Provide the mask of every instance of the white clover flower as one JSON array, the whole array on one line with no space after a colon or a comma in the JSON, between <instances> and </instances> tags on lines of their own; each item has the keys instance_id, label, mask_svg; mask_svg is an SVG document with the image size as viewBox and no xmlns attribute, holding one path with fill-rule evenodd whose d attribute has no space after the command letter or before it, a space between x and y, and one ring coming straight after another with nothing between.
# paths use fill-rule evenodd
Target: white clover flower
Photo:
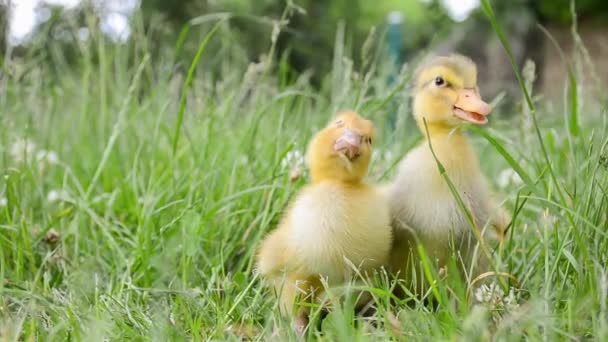
<instances>
[{"instance_id":1,"label":"white clover flower","mask_svg":"<svg viewBox=\"0 0 608 342\"><path fill-rule=\"evenodd\" d=\"M6 207L8 203L8 201L6 197L2 196L1 198L0 196L0 208Z\"/></svg>"},{"instance_id":2,"label":"white clover flower","mask_svg":"<svg viewBox=\"0 0 608 342\"><path fill-rule=\"evenodd\" d=\"M290 150L284 157L281 161L281 168L284 170L291 170L295 168L303 168L305 164L305 159L303 153L299 150Z\"/></svg>"},{"instance_id":3,"label":"white clover flower","mask_svg":"<svg viewBox=\"0 0 608 342\"><path fill-rule=\"evenodd\" d=\"M34 158L36 151L36 144L32 141L28 139L24 138L20 138L13 142L9 149L9 154L13 160L17 163L29 162Z\"/></svg>"},{"instance_id":4,"label":"white clover flower","mask_svg":"<svg viewBox=\"0 0 608 342\"><path fill-rule=\"evenodd\" d=\"M491 283L490 285L482 284L475 292L475 297L478 301L482 303L491 304L495 305L502 302L502 298L504 297L504 291L495 283Z\"/></svg>"},{"instance_id":5,"label":"white clover flower","mask_svg":"<svg viewBox=\"0 0 608 342\"><path fill-rule=\"evenodd\" d=\"M59 163L59 159L57 153L53 151L41 150L36 153L36 158L39 163L57 164Z\"/></svg>"},{"instance_id":6,"label":"white clover flower","mask_svg":"<svg viewBox=\"0 0 608 342\"><path fill-rule=\"evenodd\" d=\"M60 163L57 152L43 149L38 149L37 145L33 141L26 138L19 138L13 142L9 148L9 154L13 161L18 164L32 163L33 162L37 163L39 173L43 173L48 165L54 165Z\"/></svg>"},{"instance_id":7,"label":"white clover flower","mask_svg":"<svg viewBox=\"0 0 608 342\"><path fill-rule=\"evenodd\" d=\"M521 178L518 173L513 170L511 167L500 172L497 181L498 186L502 188L505 188L509 186L517 186L522 184L523 182Z\"/></svg>"},{"instance_id":8,"label":"white clover flower","mask_svg":"<svg viewBox=\"0 0 608 342\"><path fill-rule=\"evenodd\" d=\"M295 182L302 174L305 168L305 158L303 154L300 150L290 150L284 157L281 161L281 167L283 171L289 171L289 178L291 182Z\"/></svg>"},{"instance_id":9,"label":"white clover flower","mask_svg":"<svg viewBox=\"0 0 608 342\"><path fill-rule=\"evenodd\" d=\"M36 154L36 158L39 174L43 174L47 167L47 165L55 165L59 163L59 159L57 153L53 151L49 151L42 149L43 150L39 150Z\"/></svg>"},{"instance_id":10,"label":"white clover flower","mask_svg":"<svg viewBox=\"0 0 608 342\"><path fill-rule=\"evenodd\" d=\"M510 312L516 310L519 306L515 292L513 288L510 288L509 293L507 296L503 297L503 303L505 308L507 312Z\"/></svg>"},{"instance_id":11,"label":"white clover flower","mask_svg":"<svg viewBox=\"0 0 608 342\"><path fill-rule=\"evenodd\" d=\"M510 288L507 296L499 285L494 282L488 285L484 284L477 288L474 294L475 298L478 302L487 306L493 312L498 315L502 313L508 313L517 309L519 305L517 297L513 288ZM501 318L498 316L495 319Z\"/></svg>"},{"instance_id":12,"label":"white clover flower","mask_svg":"<svg viewBox=\"0 0 608 342\"><path fill-rule=\"evenodd\" d=\"M49 191L47 195L47 200L49 203L53 203L61 201L65 201L69 200L69 195L66 190L62 189L56 189Z\"/></svg>"}]
</instances>

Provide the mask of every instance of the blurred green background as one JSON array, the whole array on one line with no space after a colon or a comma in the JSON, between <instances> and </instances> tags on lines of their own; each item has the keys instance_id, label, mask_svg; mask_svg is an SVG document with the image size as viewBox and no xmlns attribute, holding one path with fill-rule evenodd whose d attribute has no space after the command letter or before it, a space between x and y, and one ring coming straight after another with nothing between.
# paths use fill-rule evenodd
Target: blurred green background
<instances>
[{"instance_id":1,"label":"blurred green background","mask_svg":"<svg viewBox=\"0 0 608 342\"><path fill-rule=\"evenodd\" d=\"M195 0L173 1L155 0L97 1L63 0L5 0L0 7L0 56L33 58L43 62L58 62L78 67L83 55L98 36L95 32L103 31L109 44L134 46L133 57L138 59L137 46L143 36L153 37L144 48L152 53L153 62L176 59L179 65L188 65L206 32L223 16L230 16L221 31L224 39L211 43L215 51L230 49L235 63L259 62L269 50L273 29L281 28L273 57L285 61L294 79L305 72L318 87L331 68L336 38L346 47L343 53L353 61L355 70L365 69L364 48L382 52L390 49L398 64L412 60L428 52L459 52L471 56L479 65L484 95L505 94L505 103L514 103L519 95L513 74L500 45L480 10L478 0L397 0L359 1L339 0L327 1L305 0ZM575 4L568 0L516 0L493 2L499 20L506 30L517 60L521 67L528 58L536 62L537 83L548 98L561 96L566 77L562 60L558 51L538 26L543 25L568 56L576 43L569 32L575 23L597 69L588 72L591 78L608 79L607 53L608 2L601 0L579 0ZM219 60L205 59L210 70L219 70ZM579 21L571 20L574 7ZM383 54L378 59L387 59L390 54ZM336 35L343 26L343 35Z\"/></svg>"}]
</instances>

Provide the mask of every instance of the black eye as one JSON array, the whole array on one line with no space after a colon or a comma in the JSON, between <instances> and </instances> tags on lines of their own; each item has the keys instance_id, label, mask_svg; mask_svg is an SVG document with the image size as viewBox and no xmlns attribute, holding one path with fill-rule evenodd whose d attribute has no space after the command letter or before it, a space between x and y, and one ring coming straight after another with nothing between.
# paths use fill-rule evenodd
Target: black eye
<instances>
[{"instance_id":1,"label":"black eye","mask_svg":"<svg viewBox=\"0 0 608 342\"><path fill-rule=\"evenodd\" d=\"M344 120L340 119L336 121L335 124L340 127L341 126L342 126L344 122L342 121Z\"/></svg>"},{"instance_id":2,"label":"black eye","mask_svg":"<svg viewBox=\"0 0 608 342\"><path fill-rule=\"evenodd\" d=\"M446 81L440 76L437 76L434 80L434 84L439 87L442 87L446 85Z\"/></svg>"},{"instance_id":3,"label":"black eye","mask_svg":"<svg viewBox=\"0 0 608 342\"><path fill-rule=\"evenodd\" d=\"M366 140L368 144L372 144L372 138L371 137L367 137Z\"/></svg>"}]
</instances>

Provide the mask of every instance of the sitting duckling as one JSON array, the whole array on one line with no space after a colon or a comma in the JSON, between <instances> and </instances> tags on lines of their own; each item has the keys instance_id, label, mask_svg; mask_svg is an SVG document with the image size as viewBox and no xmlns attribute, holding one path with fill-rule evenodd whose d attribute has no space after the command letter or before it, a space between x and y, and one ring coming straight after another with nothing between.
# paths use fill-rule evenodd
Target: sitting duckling
<instances>
[{"instance_id":1,"label":"sitting duckling","mask_svg":"<svg viewBox=\"0 0 608 342\"><path fill-rule=\"evenodd\" d=\"M285 315L291 313L298 294L303 302L312 303L319 300L325 281L329 286L345 284L354 273L353 264L362 274L366 274L387 264L392 242L388 201L378 189L362 181L367 174L372 152L372 142L374 138L374 125L353 112L345 112L340 114L314 137L309 146L307 160L311 173L312 183L300 191L282 218L277 229L266 237L259 251L257 262L258 271L272 283L280 298L281 309ZM297 331L304 332L309 322L309 306L303 305L297 310L295 323Z\"/></svg>"},{"instance_id":2,"label":"sitting duckling","mask_svg":"<svg viewBox=\"0 0 608 342\"><path fill-rule=\"evenodd\" d=\"M469 271L477 241L473 230L440 172L429 145L429 140L437 158L441 162L463 201L468 207L485 241L502 238L509 221L505 212L491 199L490 190L479 166L479 162L471 145L461 128L464 123L484 125L488 122L487 116L492 109L479 95L476 66L470 59L460 55L452 55L448 57L434 57L418 71L415 85L413 107L416 122L425 137L424 141L406 155L400 164L396 178L388 190L391 209L391 219L394 230L395 239L391 254L391 268L407 279L412 273L411 267L418 267L419 261L416 243L421 243L432 262L437 262L439 267L445 266L452 250L450 246L454 242L463 262L457 260L463 271ZM480 249L480 257L472 275L487 271L488 262Z\"/></svg>"}]
</instances>

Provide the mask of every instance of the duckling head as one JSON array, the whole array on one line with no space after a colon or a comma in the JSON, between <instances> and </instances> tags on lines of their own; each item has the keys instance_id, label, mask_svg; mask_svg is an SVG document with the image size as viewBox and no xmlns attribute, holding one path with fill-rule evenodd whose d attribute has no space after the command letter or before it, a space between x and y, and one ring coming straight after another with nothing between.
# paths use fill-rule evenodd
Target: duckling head
<instances>
[{"instance_id":1,"label":"duckling head","mask_svg":"<svg viewBox=\"0 0 608 342\"><path fill-rule=\"evenodd\" d=\"M488 122L487 116L491 111L490 105L483 101L479 93L479 89L477 85L477 72L476 65L468 58L460 55L433 57L419 69L416 77L413 106L415 118L419 126L424 133L424 120L430 128L444 128L449 130L464 123L469 123L482 126Z\"/></svg>"},{"instance_id":2,"label":"duckling head","mask_svg":"<svg viewBox=\"0 0 608 342\"><path fill-rule=\"evenodd\" d=\"M360 182L367 174L372 152L372 143L375 138L375 129L372 122L363 118L355 112L350 111L337 114L334 119L313 138L308 149L307 160L311 173L313 183L325 180L331 180L350 183Z\"/></svg>"}]
</instances>

